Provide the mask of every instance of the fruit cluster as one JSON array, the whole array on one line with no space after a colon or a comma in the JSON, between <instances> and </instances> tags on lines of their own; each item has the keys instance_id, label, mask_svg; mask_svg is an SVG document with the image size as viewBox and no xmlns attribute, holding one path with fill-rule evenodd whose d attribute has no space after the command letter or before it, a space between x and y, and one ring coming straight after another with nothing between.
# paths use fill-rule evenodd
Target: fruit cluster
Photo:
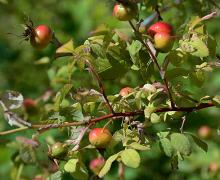
<instances>
[{"instance_id":1,"label":"fruit cluster","mask_svg":"<svg viewBox=\"0 0 220 180\"><path fill-rule=\"evenodd\" d=\"M161 52L163 52L165 53L171 50L173 46L174 41L173 30L172 26L165 22L161 21L155 23L148 28L147 33L153 38L154 42L155 48Z\"/></svg>"}]
</instances>

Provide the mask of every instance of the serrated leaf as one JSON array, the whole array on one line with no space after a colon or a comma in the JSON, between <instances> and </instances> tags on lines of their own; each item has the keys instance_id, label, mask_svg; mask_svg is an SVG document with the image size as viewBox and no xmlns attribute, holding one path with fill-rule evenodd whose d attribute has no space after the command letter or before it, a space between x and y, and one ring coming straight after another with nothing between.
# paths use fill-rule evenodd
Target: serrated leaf
<instances>
[{"instance_id":1,"label":"serrated leaf","mask_svg":"<svg viewBox=\"0 0 220 180\"><path fill-rule=\"evenodd\" d=\"M77 164L79 160L77 159L70 159L64 166L64 170L67 172L72 173L76 171Z\"/></svg>"},{"instance_id":2,"label":"serrated leaf","mask_svg":"<svg viewBox=\"0 0 220 180\"><path fill-rule=\"evenodd\" d=\"M122 151L120 155L121 155L121 159L123 163L127 166L132 168L136 168L139 167L140 163L140 158L139 154L136 150L132 149L124 149L126 150Z\"/></svg>"},{"instance_id":3,"label":"serrated leaf","mask_svg":"<svg viewBox=\"0 0 220 180\"><path fill-rule=\"evenodd\" d=\"M202 58L209 56L209 51L206 45L199 37L195 36L194 35L189 43L194 49L194 52L191 53L192 55Z\"/></svg>"},{"instance_id":4,"label":"serrated leaf","mask_svg":"<svg viewBox=\"0 0 220 180\"><path fill-rule=\"evenodd\" d=\"M107 174L110 169L112 164L118 157L120 153L116 153L118 154L115 154L111 156L106 160L105 164L99 173L99 175L97 175L101 178Z\"/></svg>"},{"instance_id":5,"label":"serrated leaf","mask_svg":"<svg viewBox=\"0 0 220 180\"><path fill-rule=\"evenodd\" d=\"M73 41L72 39L70 40L66 43L64 44L56 50L56 54L69 53L73 53L74 50Z\"/></svg>"},{"instance_id":6,"label":"serrated leaf","mask_svg":"<svg viewBox=\"0 0 220 180\"><path fill-rule=\"evenodd\" d=\"M190 133L190 134L194 141L197 145L199 147L206 152L208 152L208 144L203 141L196 136Z\"/></svg>"},{"instance_id":7,"label":"serrated leaf","mask_svg":"<svg viewBox=\"0 0 220 180\"><path fill-rule=\"evenodd\" d=\"M143 145L136 142L134 142L126 146L133 149L143 151L148 150L151 148L149 146Z\"/></svg>"},{"instance_id":8,"label":"serrated leaf","mask_svg":"<svg viewBox=\"0 0 220 180\"><path fill-rule=\"evenodd\" d=\"M168 131L166 132L161 132L157 133L157 135L160 139L165 138L171 133Z\"/></svg>"},{"instance_id":9,"label":"serrated leaf","mask_svg":"<svg viewBox=\"0 0 220 180\"><path fill-rule=\"evenodd\" d=\"M156 124L156 123L160 123L161 121L161 120L160 116L155 113L152 113L150 117L150 119L151 123Z\"/></svg>"},{"instance_id":10,"label":"serrated leaf","mask_svg":"<svg viewBox=\"0 0 220 180\"><path fill-rule=\"evenodd\" d=\"M166 156L171 157L172 157L174 152L174 148L173 148L169 139L167 138L163 138L161 139L160 140L160 146L163 151L164 152Z\"/></svg>"},{"instance_id":11,"label":"serrated leaf","mask_svg":"<svg viewBox=\"0 0 220 180\"><path fill-rule=\"evenodd\" d=\"M174 133L170 135L170 140L173 147L175 149L181 153L181 154L186 155L187 155L187 156L191 154L192 148L189 140L184 134L178 133Z\"/></svg>"}]
</instances>

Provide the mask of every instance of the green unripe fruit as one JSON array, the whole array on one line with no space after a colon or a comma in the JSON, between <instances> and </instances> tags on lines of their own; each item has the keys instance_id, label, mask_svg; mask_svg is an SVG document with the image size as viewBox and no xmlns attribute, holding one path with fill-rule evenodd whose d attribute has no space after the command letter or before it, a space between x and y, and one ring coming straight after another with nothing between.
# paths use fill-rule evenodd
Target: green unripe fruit
<instances>
[{"instance_id":1,"label":"green unripe fruit","mask_svg":"<svg viewBox=\"0 0 220 180\"><path fill-rule=\"evenodd\" d=\"M56 143L52 145L51 150L51 156L57 158L57 157L61 157L61 156L66 154L67 153L66 144L64 144L60 142L56 142Z\"/></svg>"}]
</instances>

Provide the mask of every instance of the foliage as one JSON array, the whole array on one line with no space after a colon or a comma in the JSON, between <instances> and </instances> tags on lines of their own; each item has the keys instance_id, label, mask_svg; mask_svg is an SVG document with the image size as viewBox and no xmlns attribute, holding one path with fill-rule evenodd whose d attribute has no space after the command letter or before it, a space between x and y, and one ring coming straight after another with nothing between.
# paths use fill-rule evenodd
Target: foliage
<instances>
[{"instance_id":1,"label":"foliage","mask_svg":"<svg viewBox=\"0 0 220 180\"><path fill-rule=\"evenodd\" d=\"M29 43L20 46L8 37L1 37L6 44L0 43L0 52L4 52L0 69L7 68L1 72L6 81L2 77L0 104L2 117L0 124L0 150L5 156L0 155L0 162L6 166L0 168L0 175L13 179L29 179L39 175L47 179L97 179L88 168L91 160L101 156L106 160L97 177L128 179L189 179L217 179L220 175L218 171L219 162L218 144L219 140L217 132L220 98L218 91L219 46L216 46L220 36L217 28L219 5L213 1L199 0L195 2L187 1L160 0L154 1L129 1L129 6L133 3L137 4L139 9L135 18L126 22L121 22L110 15L116 1L79 0L62 2L41 0L34 9L29 1L20 2L0 1L1 5L5 7L2 13L2 17L9 17L9 9L19 8L14 12L26 11L34 18L32 22L42 22L51 26L54 33L51 47L40 51L33 50ZM147 34L147 28L159 19L167 22L171 22L175 33L174 37L175 41L174 47L166 53L158 51L154 46L154 39ZM91 129L102 127L109 128L112 134L112 141L104 148L98 148L89 143L88 135ZM200 126L205 124L212 127L212 133L205 141L196 134ZM133 88L122 97L119 92L122 88L128 86ZM24 104L24 100L30 97L34 99L32 105ZM7 21L3 31L8 32L9 26ZM63 149L53 149L58 144ZM21 22L17 14L15 22ZM144 27L144 32L140 31L140 27ZM42 9L46 4L49 9ZM30 59L39 59L34 62ZM120 1L126 6L126 2Z\"/></svg>"}]
</instances>

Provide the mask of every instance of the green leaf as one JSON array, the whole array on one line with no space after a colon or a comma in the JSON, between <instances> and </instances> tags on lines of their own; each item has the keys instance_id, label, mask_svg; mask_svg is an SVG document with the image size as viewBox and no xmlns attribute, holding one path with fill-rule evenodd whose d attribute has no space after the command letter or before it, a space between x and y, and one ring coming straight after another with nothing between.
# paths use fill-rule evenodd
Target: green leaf
<instances>
[{"instance_id":1,"label":"green leaf","mask_svg":"<svg viewBox=\"0 0 220 180\"><path fill-rule=\"evenodd\" d=\"M77 159L70 159L64 166L64 170L67 172L72 173L76 171L77 164L79 160Z\"/></svg>"},{"instance_id":2,"label":"green leaf","mask_svg":"<svg viewBox=\"0 0 220 180\"><path fill-rule=\"evenodd\" d=\"M106 175L110 169L113 162L118 158L120 153L116 153L118 154L115 154L111 156L107 159L105 164L99 173L99 175L98 175L100 178Z\"/></svg>"},{"instance_id":3,"label":"green leaf","mask_svg":"<svg viewBox=\"0 0 220 180\"><path fill-rule=\"evenodd\" d=\"M136 40L135 41L131 41L133 42L128 46L127 47L128 50L131 56L132 57L136 55L141 49L142 47L142 43L140 41Z\"/></svg>"},{"instance_id":4,"label":"green leaf","mask_svg":"<svg viewBox=\"0 0 220 180\"><path fill-rule=\"evenodd\" d=\"M171 157L172 157L174 152L174 148L173 148L169 139L167 138L163 138L161 139L160 140L160 146L163 151L164 152L166 156Z\"/></svg>"},{"instance_id":5,"label":"green leaf","mask_svg":"<svg viewBox=\"0 0 220 180\"><path fill-rule=\"evenodd\" d=\"M199 87L201 87L203 84L205 80L205 75L203 71L199 70L200 71L192 72L189 76L192 83L193 84Z\"/></svg>"},{"instance_id":6,"label":"green leaf","mask_svg":"<svg viewBox=\"0 0 220 180\"><path fill-rule=\"evenodd\" d=\"M195 35L190 39L192 40L188 43L194 48L194 52L191 53L192 55L202 58L209 56L209 50L205 43L198 37Z\"/></svg>"},{"instance_id":7,"label":"green leaf","mask_svg":"<svg viewBox=\"0 0 220 180\"><path fill-rule=\"evenodd\" d=\"M134 142L126 146L133 149L142 151L149 150L150 149L149 145L145 146L147 145L143 145L136 142Z\"/></svg>"},{"instance_id":8,"label":"green leaf","mask_svg":"<svg viewBox=\"0 0 220 180\"><path fill-rule=\"evenodd\" d=\"M64 86L57 94L55 100L54 110L57 111L59 111L60 105L65 97L71 89L73 86L72 84L68 84L64 85Z\"/></svg>"},{"instance_id":9,"label":"green leaf","mask_svg":"<svg viewBox=\"0 0 220 180\"><path fill-rule=\"evenodd\" d=\"M187 156L191 154L192 148L189 140L184 134L178 133L175 133L171 134L170 138L172 146L174 146L172 147L181 153L181 154L186 155L187 155Z\"/></svg>"},{"instance_id":10,"label":"green leaf","mask_svg":"<svg viewBox=\"0 0 220 180\"><path fill-rule=\"evenodd\" d=\"M152 113L150 117L150 119L151 123L156 124L156 123L160 123L161 121L161 120L160 116L155 113Z\"/></svg>"},{"instance_id":11,"label":"green leaf","mask_svg":"<svg viewBox=\"0 0 220 180\"><path fill-rule=\"evenodd\" d=\"M208 152L208 144L203 141L196 136L190 133L190 134L194 141L197 145L199 147L206 152Z\"/></svg>"},{"instance_id":12,"label":"green leaf","mask_svg":"<svg viewBox=\"0 0 220 180\"><path fill-rule=\"evenodd\" d=\"M218 95L217 95L211 100L213 100L213 104L214 103L216 107L220 107L220 96Z\"/></svg>"},{"instance_id":13,"label":"green leaf","mask_svg":"<svg viewBox=\"0 0 220 180\"><path fill-rule=\"evenodd\" d=\"M73 179L80 180L87 180L88 178L88 172L86 168L83 164L81 164L76 167L76 171L71 173L71 175L75 178Z\"/></svg>"},{"instance_id":14,"label":"green leaf","mask_svg":"<svg viewBox=\"0 0 220 180\"><path fill-rule=\"evenodd\" d=\"M98 68L98 72L102 79L115 79L120 77L126 73L127 72L125 64L123 60L119 61L114 58L110 55L106 56L109 58L105 59L98 59L98 62L96 61L97 62L96 67Z\"/></svg>"},{"instance_id":15,"label":"green leaf","mask_svg":"<svg viewBox=\"0 0 220 180\"><path fill-rule=\"evenodd\" d=\"M184 52L180 49L175 49L177 50L173 50L167 55L166 59L170 62L171 62L171 64L175 66L179 66L183 63L188 59L188 57L187 53Z\"/></svg>"},{"instance_id":16,"label":"green leaf","mask_svg":"<svg viewBox=\"0 0 220 180\"><path fill-rule=\"evenodd\" d=\"M210 54L211 57L214 58L216 57L216 50L217 44L216 39L210 36L209 35L207 42L208 47Z\"/></svg>"},{"instance_id":17,"label":"green leaf","mask_svg":"<svg viewBox=\"0 0 220 180\"><path fill-rule=\"evenodd\" d=\"M144 112L145 118L149 119L150 118L152 113L155 112L156 108L152 105L148 105L144 110Z\"/></svg>"},{"instance_id":18,"label":"green leaf","mask_svg":"<svg viewBox=\"0 0 220 180\"><path fill-rule=\"evenodd\" d=\"M132 149L125 149L125 150L121 152L121 159L124 164L129 167L133 168L137 168L140 164L140 158L139 154L136 150Z\"/></svg>"},{"instance_id":19,"label":"green leaf","mask_svg":"<svg viewBox=\"0 0 220 180\"><path fill-rule=\"evenodd\" d=\"M168 131L164 131L166 132L161 132L157 133L157 135L160 139L165 138L171 133Z\"/></svg>"},{"instance_id":20,"label":"green leaf","mask_svg":"<svg viewBox=\"0 0 220 180\"><path fill-rule=\"evenodd\" d=\"M170 78L170 80L180 76L187 76L189 73L189 71L183 68L178 67L180 68L175 68L166 72L166 75L169 80Z\"/></svg>"},{"instance_id":21,"label":"green leaf","mask_svg":"<svg viewBox=\"0 0 220 180\"><path fill-rule=\"evenodd\" d=\"M74 50L73 41L72 39L60 47L56 50L56 55L66 53L73 53Z\"/></svg>"},{"instance_id":22,"label":"green leaf","mask_svg":"<svg viewBox=\"0 0 220 180\"><path fill-rule=\"evenodd\" d=\"M50 180L62 180L62 172L61 171L57 171L57 172L51 175Z\"/></svg>"}]
</instances>

